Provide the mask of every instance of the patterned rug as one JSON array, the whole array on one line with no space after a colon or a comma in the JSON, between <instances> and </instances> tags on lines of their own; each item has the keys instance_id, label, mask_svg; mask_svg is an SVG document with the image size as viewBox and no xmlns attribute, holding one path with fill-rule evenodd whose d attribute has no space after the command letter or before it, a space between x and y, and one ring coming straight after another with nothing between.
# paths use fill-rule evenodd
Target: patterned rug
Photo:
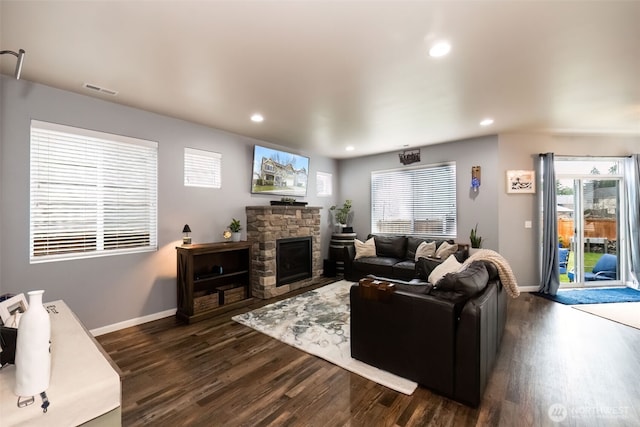
<instances>
[{"instance_id":1,"label":"patterned rug","mask_svg":"<svg viewBox=\"0 0 640 427\"><path fill-rule=\"evenodd\" d=\"M411 395L417 387L416 383L371 366L352 358L350 352L350 315L349 292L352 282L342 280L338 282L274 303L241 315L234 316L233 320L311 354L322 358L334 364L401 393Z\"/></svg>"}]
</instances>

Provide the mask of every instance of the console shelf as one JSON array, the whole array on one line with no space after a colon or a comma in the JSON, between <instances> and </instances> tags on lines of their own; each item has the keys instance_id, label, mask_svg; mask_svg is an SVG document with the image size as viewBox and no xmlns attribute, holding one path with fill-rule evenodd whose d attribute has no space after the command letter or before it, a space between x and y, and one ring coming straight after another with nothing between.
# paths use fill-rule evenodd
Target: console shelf
<instances>
[{"instance_id":1,"label":"console shelf","mask_svg":"<svg viewBox=\"0 0 640 427\"><path fill-rule=\"evenodd\" d=\"M228 242L185 245L177 247L177 318L188 323L205 319L224 312L249 304L253 299L251 293L251 259L252 243L245 242Z\"/></svg>"}]
</instances>

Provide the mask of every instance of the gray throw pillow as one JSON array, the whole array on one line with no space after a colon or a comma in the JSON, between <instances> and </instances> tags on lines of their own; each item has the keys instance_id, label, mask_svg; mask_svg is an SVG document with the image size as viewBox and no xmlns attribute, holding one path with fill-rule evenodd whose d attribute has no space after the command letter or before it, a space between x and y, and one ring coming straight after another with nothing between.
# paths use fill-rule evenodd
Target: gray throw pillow
<instances>
[{"instance_id":1,"label":"gray throw pillow","mask_svg":"<svg viewBox=\"0 0 640 427\"><path fill-rule=\"evenodd\" d=\"M438 282L437 289L448 291L460 292L468 297L472 297L482 291L487 285L489 278L489 274L483 262L479 261L474 261L461 271L447 274Z\"/></svg>"},{"instance_id":2,"label":"gray throw pillow","mask_svg":"<svg viewBox=\"0 0 640 427\"><path fill-rule=\"evenodd\" d=\"M431 273L437 266L441 264L443 260L441 259L428 258L420 257L415 264L415 270L418 277L424 281L428 281L428 278Z\"/></svg>"}]
</instances>

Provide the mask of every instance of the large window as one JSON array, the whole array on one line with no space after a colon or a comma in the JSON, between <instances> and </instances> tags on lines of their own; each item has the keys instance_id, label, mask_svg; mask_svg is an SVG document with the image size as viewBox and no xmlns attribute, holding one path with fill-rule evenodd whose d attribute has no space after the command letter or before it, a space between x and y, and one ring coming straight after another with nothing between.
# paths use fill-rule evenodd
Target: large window
<instances>
[{"instance_id":1,"label":"large window","mask_svg":"<svg viewBox=\"0 0 640 427\"><path fill-rule=\"evenodd\" d=\"M373 233L382 233L429 236L434 237L456 237L457 233L456 198L456 167L455 163L442 164L402 169L371 172L371 229Z\"/></svg>"},{"instance_id":2,"label":"large window","mask_svg":"<svg viewBox=\"0 0 640 427\"><path fill-rule=\"evenodd\" d=\"M102 133L33 120L31 124L30 227L30 262L37 262L156 250L157 246L157 143L121 136Z\"/></svg>"}]
</instances>

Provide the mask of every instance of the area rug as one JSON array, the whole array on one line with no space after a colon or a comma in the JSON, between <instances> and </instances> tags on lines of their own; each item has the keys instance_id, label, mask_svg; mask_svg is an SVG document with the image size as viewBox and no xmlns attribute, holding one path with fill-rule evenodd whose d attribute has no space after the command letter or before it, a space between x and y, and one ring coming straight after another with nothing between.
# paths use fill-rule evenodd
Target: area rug
<instances>
[{"instance_id":1,"label":"area rug","mask_svg":"<svg viewBox=\"0 0 640 427\"><path fill-rule=\"evenodd\" d=\"M389 388L411 396L418 385L414 382L371 366L352 358L350 351L350 315L349 292L352 282L342 280L288 299L280 301L232 318L237 322L247 326L306 352L322 358L334 364Z\"/></svg>"},{"instance_id":2,"label":"area rug","mask_svg":"<svg viewBox=\"0 0 640 427\"><path fill-rule=\"evenodd\" d=\"M556 296L539 293L534 294L544 298L567 305L616 303L627 302L640 302L640 291L626 287L624 288L608 288L559 290Z\"/></svg>"},{"instance_id":3,"label":"area rug","mask_svg":"<svg viewBox=\"0 0 640 427\"><path fill-rule=\"evenodd\" d=\"M640 302L628 302L626 303L594 304L577 305L571 308L573 308L601 317L638 329L640 329Z\"/></svg>"}]
</instances>

